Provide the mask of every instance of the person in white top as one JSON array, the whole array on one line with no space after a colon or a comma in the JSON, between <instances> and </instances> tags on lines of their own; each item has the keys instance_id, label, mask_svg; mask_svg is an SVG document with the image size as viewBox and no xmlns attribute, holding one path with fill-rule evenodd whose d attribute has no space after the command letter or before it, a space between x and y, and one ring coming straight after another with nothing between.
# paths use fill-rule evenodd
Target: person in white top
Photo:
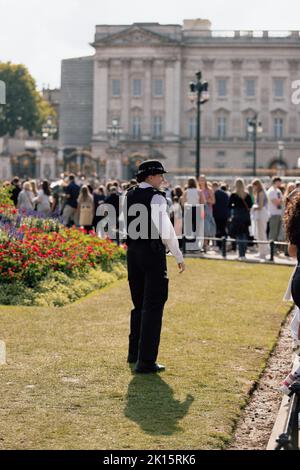
<instances>
[{"instance_id":1,"label":"person in white top","mask_svg":"<svg viewBox=\"0 0 300 470\"><path fill-rule=\"evenodd\" d=\"M278 241L281 229L283 210L283 197L282 193L280 189L282 181L280 177L274 177L272 181L272 185L267 193L268 197L269 205L269 215L270 213L269 225L270 229L269 234L269 239L271 240Z\"/></svg>"},{"instance_id":2,"label":"person in white top","mask_svg":"<svg viewBox=\"0 0 300 470\"><path fill-rule=\"evenodd\" d=\"M22 210L31 211L34 209L34 196L30 182L29 183L28 181L23 184L23 188L21 192L19 193L18 197L17 208Z\"/></svg>"},{"instance_id":3,"label":"person in white top","mask_svg":"<svg viewBox=\"0 0 300 470\"><path fill-rule=\"evenodd\" d=\"M251 213L254 224L254 235L256 240L261 241L267 241L267 223L269 218L268 205L268 201L266 193L264 187L260 179L255 179L252 183L254 194L255 199L255 203L251 209ZM268 244L258 243L258 255L261 260L264 260L269 253L269 248Z\"/></svg>"},{"instance_id":4,"label":"person in white top","mask_svg":"<svg viewBox=\"0 0 300 470\"><path fill-rule=\"evenodd\" d=\"M53 201L52 199L50 187L49 182L45 179L42 183L40 188L37 193L37 197L34 198L34 203L38 204L37 205L37 212L41 214L46 217L50 215L51 211L51 205Z\"/></svg>"},{"instance_id":5,"label":"person in white top","mask_svg":"<svg viewBox=\"0 0 300 470\"><path fill-rule=\"evenodd\" d=\"M152 220L154 224L158 231L163 243L168 251L174 256L178 264L179 270L180 273L184 271L185 267L184 265L182 252L180 251L178 239L168 213L168 209L167 202L165 197L159 194L155 194L151 201L152 216ZM139 184L139 188L143 189L148 188L155 187L147 182L143 182ZM159 178L157 180L163 179L162 175L154 175Z\"/></svg>"},{"instance_id":6,"label":"person in white top","mask_svg":"<svg viewBox=\"0 0 300 470\"><path fill-rule=\"evenodd\" d=\"M197 182L195 178L188 178L188 188L184 191L182 199L184 205L184 209L186 212L191 211L192 213L192 233L187 235L187 249L192 251L200 249L200 241L199 243L200 229L199 224L197 224L197 210L198 212L198 220L200 216L200 207L199 205L204 203L201 192L198 188Z\"/></svg>"}]
</instances>

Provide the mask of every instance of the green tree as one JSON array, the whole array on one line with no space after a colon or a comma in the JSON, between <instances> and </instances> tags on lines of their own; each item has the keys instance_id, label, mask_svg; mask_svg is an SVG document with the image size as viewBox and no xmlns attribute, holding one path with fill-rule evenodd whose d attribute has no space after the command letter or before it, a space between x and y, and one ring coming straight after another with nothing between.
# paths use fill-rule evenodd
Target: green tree
<instances>
[{"instance_id":1,"label":"green tree","mask_svg":"<svg viewBox=\"0 0 300 470\"><path fill-rule=\"evenodd\" d=\"M8 134L13 137L17 129L22 128L28 131L31 136L35 133L40 134L42 125L47 119L49 115L55 117L55 112L48 102L43 99L37 89L35 81L25 66L20 64L13 64L9 63L0 63L0 78L6 85L6 105L0 105L0 136Z\"/></svg>"}]
</instances>

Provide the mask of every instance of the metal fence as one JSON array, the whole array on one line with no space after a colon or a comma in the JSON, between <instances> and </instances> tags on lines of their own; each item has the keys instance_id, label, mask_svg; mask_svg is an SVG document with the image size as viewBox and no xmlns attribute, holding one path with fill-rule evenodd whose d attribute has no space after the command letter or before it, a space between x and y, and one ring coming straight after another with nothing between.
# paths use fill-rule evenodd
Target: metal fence
<instances>
[{"instance_id":1,"label":"metal fence","mask_svg":"<svg viewBox=\"0 0 300 470\"><path fill-rule=\"evenodd\" d=\"M270 261L274 263L275 250L276 246L283 246L287 247L289 243L285 242L280 242L272 240L265 241L255 240L248 240L250 239L245 240L235 239L228 237L217 238L215 237L199 237L196 239L202 240L206 240L220 243L222 256L225 260L227 257L227 244L230 243L236 243L234 244L244 243L248 245L250 243L256 245L262 244L269 245L270 249ZM185 237L182 237L182 248L183 254L187 254L187 243L192 242Z\"/></svg>"}]
</instances>

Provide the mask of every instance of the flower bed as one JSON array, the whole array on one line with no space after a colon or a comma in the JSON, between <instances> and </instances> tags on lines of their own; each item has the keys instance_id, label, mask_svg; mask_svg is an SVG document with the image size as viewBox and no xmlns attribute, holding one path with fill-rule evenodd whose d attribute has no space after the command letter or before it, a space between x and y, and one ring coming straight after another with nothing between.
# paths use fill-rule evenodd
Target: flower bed
<instances>
[{"instance_id":1,"label":"flower bed","mask_svg":"<svg viewBox=\"0 0 300 470\"><path fill-rule=\"evenodd\" d=\"M59 276L55 277L55 273L59 273L73 280L86 278L91 272L112 273L117 270L117 276L106 277L105 285L112 280L125 275L124 268L120 271L119 267L124 265L126 252L124 246L118 246L109 239L100 239L95 232L86 233L84 229L68 228L61 225L58 218L47 219L23 212L19 213L10 203L0 203L0 285L10 287L8 296L0 296L0 303L7 303L7 299L11 302L13 293L17 294L13 286L17 286L20 292L26 292L25 298L30 299L28 288L42 289L41 283L46 280L55 279L55 287L59 286ZM85 286L84 292L89 291ZM66 284L65 277L62 284Z\"/></svg>"},{"instance_id":2,"label":"flower bed","mask_svg":"<svg viewBox=\"0 0 300 470\"><path fill-rule=\"evenodd\" d=\"M122 262L125 258L125 250L109 240L105 240L99 239L95 233L86 234L84 230L72 228L62 228L59 233L55 232L45 233L42 229L32 228L22 225L19 230L18 233L23 235L23 239L13 238L9 238L0 244L0 274L2 283L7 282L22 281L28 286L33 286L51 271L59 271L69 275L87 272L92 268L100 267L105 271L109 271L115 262Z\"/></svg>"}]
</instances>

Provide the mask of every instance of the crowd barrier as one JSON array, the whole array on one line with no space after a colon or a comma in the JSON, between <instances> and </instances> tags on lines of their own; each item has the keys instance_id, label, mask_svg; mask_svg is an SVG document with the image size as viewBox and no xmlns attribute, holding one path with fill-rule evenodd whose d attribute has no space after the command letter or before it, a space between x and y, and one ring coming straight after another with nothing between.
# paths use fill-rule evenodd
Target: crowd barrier
<instances>
[{"instance_id":1,"label":"crowd barrier","mask_svg":"<svg viewBox=\"0 0 300 470\"><path fill-rule=\"evenodd\" d=\"M206 240L220 243L221 252L224 259L226 259L227 255L227 244L232 243L236 244L239 243L245 243L248 245L249 243L258 245L261 244L269 245L270 249L270 261L274 262L275 250L276 246L283 246L287 247L289 243L285 242L279 242L272 240L263 241L259 240L248 240L250 239L245 240L235 239L228 237L223 237L219 238L215 237L197 237L197 239L202 240ZM183 254L187 254L187 244L192 241L183 236L182 241L182 248Z\"/></svg>"}]
</instances>

